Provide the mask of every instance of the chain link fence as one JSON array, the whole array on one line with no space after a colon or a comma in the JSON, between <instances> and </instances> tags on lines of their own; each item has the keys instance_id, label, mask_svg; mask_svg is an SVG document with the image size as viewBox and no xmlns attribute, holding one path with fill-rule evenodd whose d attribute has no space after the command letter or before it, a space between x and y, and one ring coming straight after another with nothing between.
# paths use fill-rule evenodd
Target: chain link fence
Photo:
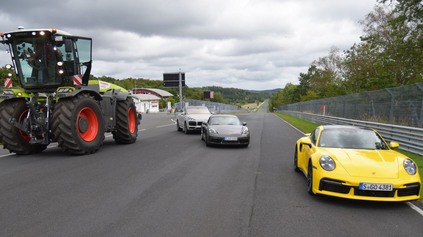
<instances>
[{"instance_id":1,"label":"chain link fence","mask_svg":"<svg viewBox=\"0 0 423 237\"><path fill-rule=\"evenodd\" d=\"M423 128L423 83L417 83L415 84L392 88L387 88L382 90L370 91L362 93L348 95L308 101L281 106L275 109L279 111L285 110L327 115L330 116L382 123Z\"/></svg>"},{"instance_id":2,"label":"chain link fence","mask_svg":"<svg viewBox=\"0 0 423 237\"><path fill-rule=\"evenodd\" d=\"M220 103L207 101L197 100L185 100L184 103L190 106L205 106L212 112L219 113L232 112L241 110L242 109L238 106ZM181 103L175 103L174 108L175 106L176 111L182 111L182 107L183 108L180 104Z\"/></svg>"}]
</instances>

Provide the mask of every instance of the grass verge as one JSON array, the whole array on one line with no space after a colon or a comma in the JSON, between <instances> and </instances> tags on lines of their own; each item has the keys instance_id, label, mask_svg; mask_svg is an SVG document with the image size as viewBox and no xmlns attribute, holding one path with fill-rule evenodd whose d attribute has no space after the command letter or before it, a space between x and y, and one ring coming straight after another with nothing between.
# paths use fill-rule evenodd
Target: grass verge
<instances>
[{"instance_id":1,"label":"grass verge","mask_svg":"<svg viewBox=\"0 0 423 237\"><path fill-rule=\"evenodd\" d=\"M309 133L313 131L320 124L313 123L296 117L279 113L275 113L275 114L301 131L305 133ZM399 149L395 150L407 156L416 162L420 175L423 184L423 156ZM420 202L422 202L423 204L423 190L421 187L420 192Z\"/></svg>"}]
</instances>

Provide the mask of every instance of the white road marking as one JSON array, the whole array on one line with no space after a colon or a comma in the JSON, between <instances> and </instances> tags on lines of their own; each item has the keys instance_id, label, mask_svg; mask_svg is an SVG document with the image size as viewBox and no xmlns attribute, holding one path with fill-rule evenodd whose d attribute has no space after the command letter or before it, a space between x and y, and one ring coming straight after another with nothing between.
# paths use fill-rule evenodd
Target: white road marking
<instances>
[{"instance_id":1,"label":"white road marking","mask_svg":"<svg viewBox=\"0 0 423 237\"><path fill-rule=\"evenodd\" d=\"M410 202L405 203L411 208L421 215L423 216L423 210L421 209L417 206Z\"/></svg>"},{"instance_id":2,"label":"white road marking","mask_svg":"<svg viewBox=\"0 0 423 237\"><path fill-rule=\"evenodd\" d=\"M172 123L174 124L170 124L158 126L156 128L168 127L169 126L173 126L176 124Z\"/></svg>"},{"instance_id":3,"label":"white road marking","mask_svg":"<svg viewBox=\"0 0 423 237\"><path fill-rule=\"evenodd\" d=\"M0 155L0 158L11 156L12 155L16 155L14 153L10 153L8 154Z\"/></svg>"}]
</instances>

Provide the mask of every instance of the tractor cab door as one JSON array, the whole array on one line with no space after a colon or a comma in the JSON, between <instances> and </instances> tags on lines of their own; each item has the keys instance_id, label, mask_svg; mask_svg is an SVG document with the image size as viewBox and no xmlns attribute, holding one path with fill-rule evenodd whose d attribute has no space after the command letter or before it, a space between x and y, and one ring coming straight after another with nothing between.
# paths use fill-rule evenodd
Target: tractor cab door
<instances>
[{"instance_id":1,"label":"tractor cab door","mask_svg":"<svg viewBox=\"0 0 423 237\"><path fill-rule=\"evenodd\" d=\"M58 43L60 51L64 52L61 63L59 63L60 67L59 71L61 72L63 77L66 82L65 84L68 85L76 84L77 85L87 85L91 69L92 59L92 40L89 38L75 37L64 37L63 41L56 41L63 43Z\"/></svg>"}]
</instances>

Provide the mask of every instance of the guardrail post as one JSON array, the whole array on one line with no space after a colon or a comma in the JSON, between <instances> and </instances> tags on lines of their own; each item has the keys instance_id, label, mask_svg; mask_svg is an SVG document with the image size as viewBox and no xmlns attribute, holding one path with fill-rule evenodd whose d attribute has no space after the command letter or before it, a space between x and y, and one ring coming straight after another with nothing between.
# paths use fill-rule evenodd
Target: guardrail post
<instances>
[{"instance_id":1,"label":"guardrail post","mask_svg":"<svg viewBox=\"0 0 423 237\"><path fill-rule=\"evenodd\" d=\"M420 112L420 117L417 118L418 122L417 120L418 127L423 127L423 94L422 96L422 100ZM417 87L419 88L422 93L423 93L423 84L419 83L416 83Z\"/></svg>"},{"instance_id":2,"label":"guardrail post","mask_svg":"<svg viewBox=\"0 0 423 237\"><path fill-rule=\"evenodd\" d=\"M369 92L365 91L364 93L367 95L368 99L368 114L369 118L371 118L375 119L375 113L374 102Z\"/></svg>"},{"instance_id":3,"label":"guardrail post","mask_svg":"<svg viewBox=\"0 0 423 237\"><path fill-rule=\"evenodd\" d=\"M394 94L389 90L389 88L384 89L390 94L391 98L391 102L389 116L389 121L390 123L394 123L395 119L394 118L394 112L395 98Z\"/></svg>"}]
</instances>

